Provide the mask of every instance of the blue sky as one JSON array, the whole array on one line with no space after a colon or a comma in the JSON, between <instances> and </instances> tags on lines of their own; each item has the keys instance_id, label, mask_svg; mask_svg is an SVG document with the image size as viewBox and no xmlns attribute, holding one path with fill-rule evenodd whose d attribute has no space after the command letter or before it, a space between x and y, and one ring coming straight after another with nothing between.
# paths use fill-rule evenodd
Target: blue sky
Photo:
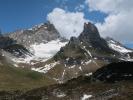
<instances>
[{"instance_id":1,"label":"blue sky","mask_svg":"<svg viewBox=\"0 0 133 100\"><path fill-rule=\"evenodd\" d=\"M54 13L54 8L59 8L66 12L64 14L69 14L68 11L69 12L75 16L77 15L76 12L80 12L84 15L84 19L92 21L98 28L101 36L106 37L108 36L113 38L125 44L130 47L133 47L133 30L132 26L133 26L132 20L133 12L133 0L128 1L124 0L120 0L119 2L116 2L116 0L0 0L0 28L2 32L3 33L14 32L12 31L23 29L30 28L35 25L45 22L47 22L47 15L49 15L49 13ZM72 18L68 18L68 19L71 23ZM77 30L79 28L78 24L77 26Z\"/></svg>"},{"instance_id":2,"label":"blue sky","mask_svg":"<svg viewBox=\"0 0 133 100\"><path fill-rule=\"evenodd\" d=\"M6 32L11 32L16 30L19 29L29 28L37 24L44 22L46 22L47 14L51 12L56 7L64 9L68 11L76 12L77 10L75 8L82 4L86 7L82 10L81 11L85 13L85 18L94 21L98 22L99 20L101 23L106 16L106 14L98 12L99 11L89 12L88 9L87 5L85 5L85 0L0 0L0 27L1 31L5 33Z\"/></svg>"}]
</instances>

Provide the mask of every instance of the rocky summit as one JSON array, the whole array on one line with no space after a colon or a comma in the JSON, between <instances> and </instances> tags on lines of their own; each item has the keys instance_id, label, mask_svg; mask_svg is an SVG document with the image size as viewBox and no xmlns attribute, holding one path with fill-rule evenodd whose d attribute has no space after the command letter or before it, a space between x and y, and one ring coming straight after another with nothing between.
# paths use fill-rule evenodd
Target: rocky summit
<instances>
[{"instance_id":1,"label":"rocky summit","mask_svg":"<svg viewBox=\"0 0 133 100\"><path fill-rule=\"evenodd\" d=\"M102 51L110 52L110 53L114 51L112 50L108 47L108 46L107 42L102 38L101 38L99 33L98 30L95 25L89 22L90 23L85 23L84 26L84 30L83 31L78 38L79 38L80 42L83 42L86 46L90 47L88 46L91 46L96 49Z\"/></svg>"},{"instance_id":2,"label":"rocky summit","mask_svg":"<svg viewBox=\"0 0 133 100\"><path fill-rule=\"evenodd\" d=\"M32 28L18 31L11 33L8 35L9 37L17 41L17 43L27 46L30 46L31 44L38 43L46 43L46 42L60 38L59 32L57 31L53 25L54 24L50 24L49 22L47 23L43 23L39 25L37 25Z\"/></svg>"}]
</instances>

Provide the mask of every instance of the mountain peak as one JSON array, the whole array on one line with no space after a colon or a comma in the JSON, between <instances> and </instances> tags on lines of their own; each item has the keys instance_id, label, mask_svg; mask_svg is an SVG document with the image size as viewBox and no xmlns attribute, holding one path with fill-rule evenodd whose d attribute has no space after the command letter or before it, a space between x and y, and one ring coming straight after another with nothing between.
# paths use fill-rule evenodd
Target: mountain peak
<instances>
[{"instance_id":1,"label":"mountain peak","mask_svg":"<svg viewBox=\"0 0 133 100\"><path fill-rule=\"evenodd\" d=\"M86 35L90 37L88 38L100 38L100 34L99 34L98 30L95 25L89 22L85 23L84 24L84 29L82 33L81 34L81 35L85 35L86 37Z\"/></svg>"},{"instance_id":2,"label":"mountain peak","mask_svg":"<svg viewBox=\"0 0 133 100\"><path fill-rule=\"evenodd\" d=\"M9 37L12 38L18 42L16 43L22 44L28 47L33 44L37 43L41 44L39 43L44 43L48 42L52 40L55 40L61 38L60 34L59 33L55 28L53 24L51 24L48 22L46 23L42 23L31 28L26 30L14 32L14 33L9 34Z\"/></svg>"},{"instance_id":3,"label":"mountain peak","mask_svg":"<svg viewBox=\"0 0 133 100\"><path fill-rule=\"evenodd\" d=\"M96 26L93 24L89 22L84 24L84 29L82 33L81 33L79 37L78 37L81 42L85 43L85 45L89 46L87 47L91 46L96 49L100 50L104 51L102 50L106 51L104 50L109 51L111 50L109 48L106 41L101 37L100 36L100 35Z\"/></svg>"},{"instance_id":4,"label":"mountain peak","mask_svg":"<svg viewBox=\"0 0 133 100\"><path fill-rule=\"evenodd\" d=\"M97 28L96 27L96 26L89 22L85 23L84 24L84 29L82 33L80 34L79 39L82 41L90 42L96 40L100 40L100 38L101 38Z\"/></svg>"},{"instance_id":5,"label":"mountain peak","mask_svg":"<svg viewBox=\"0 0 133 100\"><path fill-rule=\"evenodd\" d=\"M84 31L82 32L90 32L95 33L99 33L95 25L89 22L85 23L84 24Z\"/></svg>"}]
</instances>

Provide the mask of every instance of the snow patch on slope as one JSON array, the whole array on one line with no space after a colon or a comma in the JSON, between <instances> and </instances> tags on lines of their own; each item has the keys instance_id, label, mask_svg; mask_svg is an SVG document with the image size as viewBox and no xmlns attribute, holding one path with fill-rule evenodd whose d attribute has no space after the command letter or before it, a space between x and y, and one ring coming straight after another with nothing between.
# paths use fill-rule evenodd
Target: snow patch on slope
<instances>
[{"instance_id":1,"label":"snow patch on slope","mask_svg":"<svg viewBox=\"0 0 133 100\"><path fill-rule=\"evenodd\" d=\"M81 99L82 100L90 100L88 99L92 97L92 95L87 95L85 93Z\"/></svg>"},{"instance_id":2,"label":"snow patch on slope","mask_svg":"<svg viewBox=\"0 0 133 100\"><path fill-rule=\"evenodd\" d=\"M36 58L38 58L43 59L41 58L46 59L47 59L51 57L59 51L61 47L66 46L64 45L68 42L62 42L58 39L56 40L54 40L49 42L45 44L44 43L31 45L31 51L33 51Z\"/></svg>"},{"instance_id":3,"label":"snow patch on slope","mask_svg":"<svg viewBox=\"0 0 133 100\"><path fill-rule=\"evenodd\" d=\"M117 44L115 41L111 40L109 41L107 41L110 48L118 52L122 53L126 53L133 52L133 51L126 48L122 46Z\"/></svg>"},{"instance_id":4,"label":"snow patch on slope","mask_svg":"<svg viewBox=\"0 0 133 100\"><path fill-rule=\"evenodd\" d=\"M31 68L31 70L36 71L42 73L46 73L56 65L60 63L58 62L53 62L55 63L46 64L45 66L37 68Z\"/></svg>"},{"instance_id":5,"label":"snow patch on slope","mask_svg":"<svg viewBox=\"0 0 133 100\"><path fill-rule=\"evenodd\" d=\"M66 96L66 94L62 93L58 93L57 96L58 98L62 98Z\"/></svg>"},{"instance_id":6,"label":"snow patch on slope","mask_svg":"<svg viewBox=\"0 0 133 100\"><path fill-rule=\"evenodd\" d=\"M87 47L83 46L82 50L83 48L90 56L92 59L92 55L90 51L85 48Z\"/></svg>"},{"instance_id":7,"label":"snow patch on slope","mask_svg":"<svg viewBox=\"0 0 133 100\"><path fill-rule=\"evenodd\" d=\"M28 56L25 58L14 58L13 61L17 63L22 63L33 64L35 63L31 63L32 60L39 61L43 61L43 62L54 56L60 49L61 47L65 46L67 42L61 42L58 38L57 40L53 40L49 42L45 43L35 44L30 46L30 50L33 54L33 56L26 55Z\"/></svg>"}]
</instances>

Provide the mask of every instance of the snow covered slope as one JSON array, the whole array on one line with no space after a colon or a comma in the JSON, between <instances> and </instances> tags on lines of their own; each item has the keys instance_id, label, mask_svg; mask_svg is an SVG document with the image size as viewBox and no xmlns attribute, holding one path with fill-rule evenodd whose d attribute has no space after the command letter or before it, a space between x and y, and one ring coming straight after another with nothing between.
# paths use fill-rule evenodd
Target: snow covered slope
<instances>
[{"instance_id":1,"label":"snow covered slope","mask_svg":"<svg viewBox=\"0 0 133 100\"><path fill-rule=\"evenodd\" d=\"M37 43L30 46L30 51L31 51L33 55L31 56L28 55L26 58L14 58L13 60L18 63L26 63L31 64L29 63L34 64L30 62L34 60L35 61L39 61L43 62L49 59L55 55L60 49L62 47L66 45L67 41L63 42L59 39L56 40L53 40L46 43L42 43L38 44Z\"/></svg>"},{"instance_id":2,"label":"snow covered slope","mask_svg":"<svg viewBox=\"0 0 133 100\"><path fill-rule=\"evenodd\" d=\"M126 47L117 41L116 41L113 39L108 37L107 39L106 37L106 40L108 44L109 47L113 50L119 53L120 55L119 59L125 61L133 61L133 50Z\"/></svg>"},{"instance_id":3,"label":"snow covered slope","mask_svg":"<svg viewBox=\"0 0 133 100\"><path fill-rule=\"evenodd\" d=\"M37 59L47 59L51 57L59 51L61 47L66 46L64 45L68 42L61 42L58 38L57 40L53 40L49 42L45 43L43 43L31 45L31 51L33 51L34 55Z\"/></svg>"},{"instance_id":4,"label":"snow covered slope","mask_svg":"<svg viewBox=\"0 0 133 100\"><path fill-rule=\"evenodd\" d=\"M119 43L110 38L110 39L107 40L109 47L114 50L121 53L128 53L133 52L133 51L125 47Z\"/></svg>"},{"instance_id":5,"label":"snow covered slope","mask_svg":"<svg viewBox=\"0 0 133 100\"><path fill-rule=\"evenodd\" d=\"M33 27L29 29L22 30L14 32L9 34L8 36L17 42L17 44L20 44L27 48L33 55L28 55L24 58L21 58L13 57L13 59L11 58L16 64L21 64L19 63L34 65L35 63L44 62L55 55L60 49L61 47L66 46L64 45L68 42L67 41L66 39L61 37L59 33L55 28L54 25L48 22L46 23L42 23L38 25L36 25Z\"/></svg>"}]
</instances>

